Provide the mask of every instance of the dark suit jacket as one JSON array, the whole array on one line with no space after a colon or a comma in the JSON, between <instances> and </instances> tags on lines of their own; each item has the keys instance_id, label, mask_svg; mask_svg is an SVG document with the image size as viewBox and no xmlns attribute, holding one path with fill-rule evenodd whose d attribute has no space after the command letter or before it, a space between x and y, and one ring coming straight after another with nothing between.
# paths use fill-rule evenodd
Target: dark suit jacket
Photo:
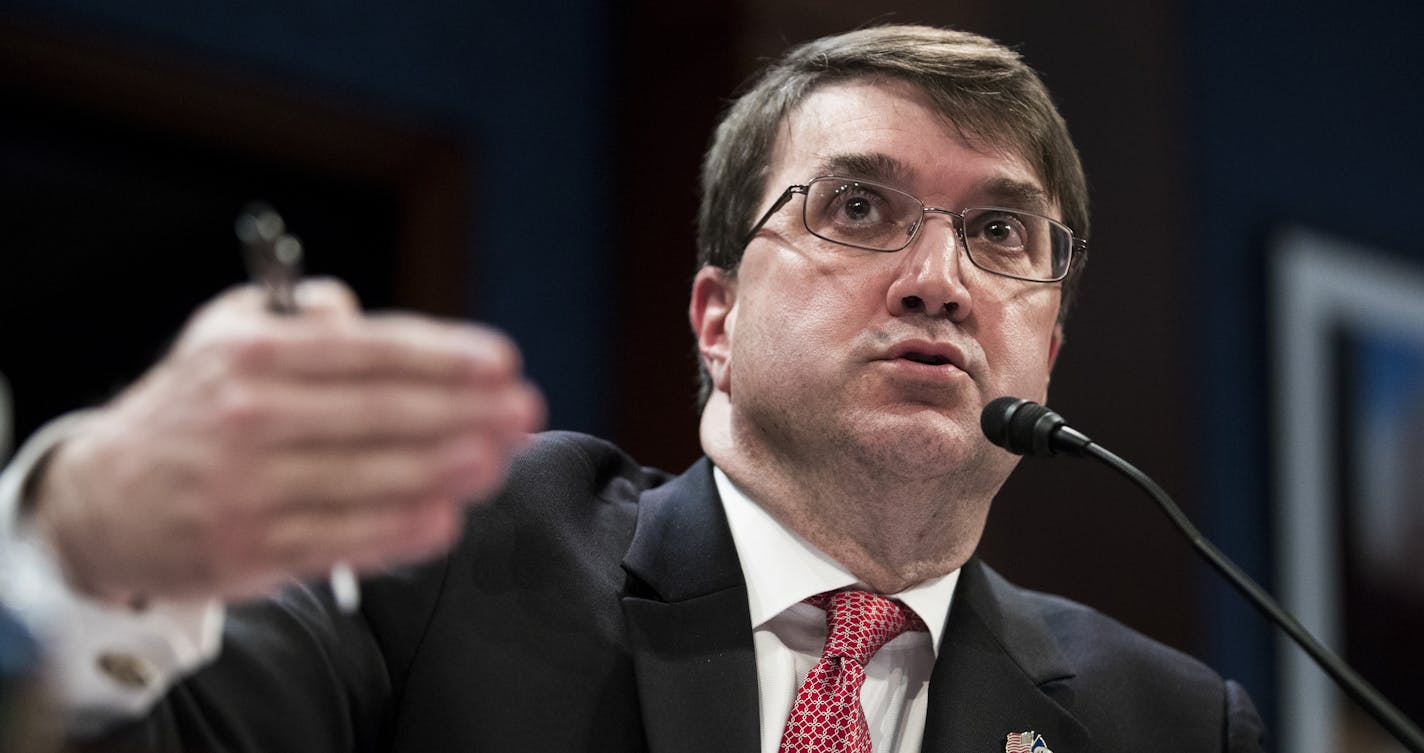
<instances>
[{"instance_id":1,"label":"dark suit jacket","mask_svg":"<svg viewBox=\"0 0 1424 753\"><path fill-rule=\"evenodd\" d=\"M472 511L464 541L444 559L364 582L361 615L342 618L317 589L295 588L276 599L231 610L220 659L182 684L149 719L88 746L96 750L162 750L326 753L340 751L655 751L662 753L757 751L758 695L746 587L706 459L678 478L638 466L610 444L582 435L549 433L518 462L500 499ZM1055 753L1086 751L1256 751L1261 726L1246 694L1202 665L1074 602L1015 588L976 559L963 569L931 682L924 751L1002 752L1007 734L1035 730Z\"/></svg>"}]
</instances>

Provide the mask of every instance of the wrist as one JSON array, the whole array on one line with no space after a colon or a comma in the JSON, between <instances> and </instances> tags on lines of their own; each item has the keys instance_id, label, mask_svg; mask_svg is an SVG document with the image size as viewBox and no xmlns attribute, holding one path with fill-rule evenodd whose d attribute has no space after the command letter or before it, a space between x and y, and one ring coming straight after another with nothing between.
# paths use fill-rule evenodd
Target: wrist
<instances>
[{"instance_id":1,"label":"wrist","mask_svg":"<svg viewBox=\"0 0 1424 753\"><path fill-rule=\"evenodd\" d=\"M112 570L98 564L102 559L103 536L97 533L98 524L85 514L87 502L83 489L84 458L89 451L82 435L76 435L54 445L36 462L20 500L21 522L48 551L65 582L76 594L108 606L122 606L134 601L134 595L112 587L103 576Z\"/></svg>"}]
</instances>

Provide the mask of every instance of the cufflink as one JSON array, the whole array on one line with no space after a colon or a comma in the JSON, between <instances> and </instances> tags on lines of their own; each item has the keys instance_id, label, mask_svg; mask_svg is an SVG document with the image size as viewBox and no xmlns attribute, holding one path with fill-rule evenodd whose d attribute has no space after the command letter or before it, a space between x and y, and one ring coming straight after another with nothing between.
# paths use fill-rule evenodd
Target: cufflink
<instances>
[{"instance_id":1,"label":"cufflink","mask_svg":"<svg viewBox=\"0 0 1424 753\"><path fill-rule=\"evenodd\" d=\"M141 690L150 686L155 680L156 672L148 662L139 656L127 652L110 651L99 653L96 662L101 673L121 687L131 690Z\"/></svg>"}]
</instances>

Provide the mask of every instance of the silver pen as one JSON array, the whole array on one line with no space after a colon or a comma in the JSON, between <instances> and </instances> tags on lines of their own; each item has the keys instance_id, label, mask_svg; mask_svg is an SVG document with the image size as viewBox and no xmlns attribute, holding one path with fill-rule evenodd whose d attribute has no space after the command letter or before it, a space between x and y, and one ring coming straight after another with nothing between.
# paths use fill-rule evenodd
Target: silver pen
<instances>
[{"instance_id":1,"label":"silver pen","mask_svg":"<svg viewBox=\"0 0 1424 753\"><path fill-rule=\"evenodd\" d=\"M301 276L302 246L298 238L286 233L284 220L271 206L261 203L253 203L244 208L236 220L235 231L242 244L250 278L265 290L268 310L280 315L295 315L298 311L295 298L295 287ZM330 571L330 584L335 601L342 612L352 614L359 608L360 592L353 570L345 562L337 562Z\"/></svg>"}]
</instances>

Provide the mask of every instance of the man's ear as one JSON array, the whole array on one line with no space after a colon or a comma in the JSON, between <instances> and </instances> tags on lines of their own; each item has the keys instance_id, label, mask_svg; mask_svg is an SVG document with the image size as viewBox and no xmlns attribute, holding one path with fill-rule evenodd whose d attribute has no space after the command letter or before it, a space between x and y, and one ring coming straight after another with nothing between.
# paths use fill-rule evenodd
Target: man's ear
<instances>
[{"instance_id":1,"label":"man's ear","mask_svg":"<svg viewBox=\"0 0 1424 753\"><path fill-rule=\"evenodd\" d=\"M689 310L690 322L696 337L699 354L716 390L730 392L731 342L735 321L736 277L722 268L708 265L701 268L694 279Z\"/></svg>"}]
</instances>

